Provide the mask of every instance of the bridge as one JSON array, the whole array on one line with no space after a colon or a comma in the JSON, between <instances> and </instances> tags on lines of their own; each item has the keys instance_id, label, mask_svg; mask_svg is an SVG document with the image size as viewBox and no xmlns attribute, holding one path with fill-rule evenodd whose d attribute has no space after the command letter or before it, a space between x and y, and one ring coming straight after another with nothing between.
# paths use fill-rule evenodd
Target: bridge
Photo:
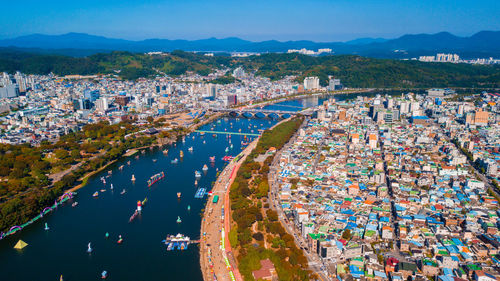
<instances>
[{"instance_id":1,"label":"bridge","mask_svg":"<svg viewBox=\"0 0 500 281\"><path fill-rule=\"evenodd\" d=\"M194 131L199 133L214 134L221 134L238 135L248 136L252 136L256 137L261 135L260 134L252 133L234 132L224 131L220 131L202 130L196 130Z\"/></svg>"},{"instance_id":2,"label":"bridge","mask_svg":"<svg viewBox=\"0 0 500 281\"><path fill-rule=\"evenodd\" d=\"M219 112L224 112L229 114L233 116L253 117L264 118L268 117L275 118L286 118L290 116L301 114L306 115L312 114L308 110L299 111L295 111L277 110L258 108L212 108L212 111Z\"/></svg>"}]
</instances>

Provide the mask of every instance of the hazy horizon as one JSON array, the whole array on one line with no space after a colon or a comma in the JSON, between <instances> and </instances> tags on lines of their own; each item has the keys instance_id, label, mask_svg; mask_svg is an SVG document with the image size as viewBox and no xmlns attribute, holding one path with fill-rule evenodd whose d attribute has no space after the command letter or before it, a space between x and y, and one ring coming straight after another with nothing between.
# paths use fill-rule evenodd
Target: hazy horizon
<instances>
[{"instance_id":1,"label":"hazy horizon","mask_svg":"<svg viewBox=\"0 0 500 281\"><path fill-rule=\"evenodd\" d=\"M0 38L10 38L37 33L44 34L64 34L70 32L84 33L112 38L120 38L130 40L140 40L152 38L193 40L214 37L219 38L236 37L252 41L277 40L281 41L296 40L309 40L319 42L347 41L363 37L391 39L406 34L435 33L446 31L459 36L468 36L481 30L500 30L500 11L498 2L494 0L471 1L461 0L453 1L449 0L437 1L424 0L417 2L408 0L398 1L383 0L375 2L370 0L339 1L315 0L306 2L294 0L257 1L239 3L223 0L217 0L209 2L198 0L175 1L155 0L144 1L132 0L112 0L106 1L90 0L83 2L69 2L58 0L39 1L28 0L21 2L11 2L8 12L0 17Z\"/></svg>"}]
</instances>

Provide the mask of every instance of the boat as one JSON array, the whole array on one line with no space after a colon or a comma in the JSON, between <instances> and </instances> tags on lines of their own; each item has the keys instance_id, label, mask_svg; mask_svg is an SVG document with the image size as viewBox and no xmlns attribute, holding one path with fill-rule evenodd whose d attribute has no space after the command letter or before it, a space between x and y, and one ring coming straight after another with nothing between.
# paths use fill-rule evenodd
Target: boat
<instances>
[{"instance_id":1,"label":"boat","mask_svg":"<svg viewBox=\"0 0 500 281\"><path fill-rule=\"evenodd\" d=\"M109 238L109 233L107 231L105 234L105 238Z\"/></svg>"},{"instance_id":2,"label":"boat","mask_svg":"<svg viewBox=\"0 0 500 281\"><path fill-rule=\"evenodd\" d=\"M203 144L206 144L206 142L207 141L203 140Z\"/></svg>"},{"instance_id":3,"label":"boat","mask_svg":"<svg viewBox=\"0 0 500 281\"><path fill-rule=\"evenodd\" d=\"M135 159L139 159L139 155L136 155Z\"/></svg>"},{"instance_id":4,"label":"boat","mask_svg":"<svg viewBox=\"0 0 500 281\"><path fill-rule=\"evenodd\" d=\"M203 171L207 171L208 170L208 166L205 164L202 169Z\"/></svg>"},{"instance_id":5,"label":"boat","mask_svg":"<svg viewBox=\"0 0 500 281\"><path fill-rule=\"evenodd\" d=\"M176 223L177 221L177 223L181 223L182 221L180 217L178 216Z\"/></svg>"},{"instance_id":6,"label":"boat","mask_svg":"<svg viewBox=\"0 0 500 281\"><path fill-rule=\"evenodd\" d=\"M90 253L94 250L91 248L91 244L89 241L88 246L87 252Z\"/></svg>"},{"instance_id":7,"label":"boat","mask_svg":"<svg viewBox=\"0 0 500 281\"><path fill-rule=\"evenodd\" d=\"M93 197L98 197L99 194L97 190L93 195Z\"/></svg>"},{"instance_id":8,"label":"boat","mask_svg":"<svg viewBox=\"0 0 500 281\"><path fill-rule=\"evenodd\" d=\"M101 278L104 279L106 279L108 275L107 271L104 270L101 274Z\"/></svg>"},{"instance_id":9,"label":"boat","mask_svg":"<svg viewBox=\"0 0 500 281\"><path fill-rule=\"evenodd\" d=\"M198 183L196 179L194 184L196 185L194 186L198 185Z\"/></svg>"},{"instance_id":10,"label":"boat","mask_svg":"<svg viewBox=\"0 0 500 281\"><path fill-rule=\"evenodd\" d=\"M195 177L201 177L201 173L199 171L195 171Z\"/></svg>"},{"instance_id":11,"label":"boat","mask_svg":"<svg viewBox=\"0 0 500 281\"><path fill-rule=\"evenodd\" d=\"M142 150L141 153L144 154L145 154L145 150Z\"/></svg>"},{"instance_id":12,"label":"boat","mask_svg":"<svg viewBox=\"0 0 500 281\"><path fill-rule=\"evenodd\" d=\"M171 163L174 164L178 163L178 159L176 158L173 160L171 160Z\"/></svg>"},{"instance_id":13,"label":"boat","mask_svg":"<svg viewBox=\"0 0 500 281\"><path fill-rule=\"evenodd\" d=\"M45 225L44 230L48 231L49 229L48 225L46 222Z\"/></svg>"},{"instance_id":14,"label":"boat","mask_svg":"<svg viewBox=\"0 0 500 281\"><path fill-rule=\"evenodd\" d=\"M226 146L225 152L227 153L229 150L228 146L227 148Z\"/></svg>"},{"instance_id":15,"label":"boat","mask_svg":"<svg viewBox=\"0 0 500 281\"><path fill-rule=\"evenodd\" d=\"M182 150L181 150L179 154L181 159L182 157L183 159L184 154Z\"/></svg>"},{"instance_id":16,"label":"boat","mask_svg":"<svg viewBox=\"0 0 500 281\"><path fill-rule=\"evenodd\" d=\"M146 203L148 199L147 200L147 196L142 202L143 207Z\"/></svg>"},{"instance_id":17,"label":"boat","mask_svg":"<svg viewBox=\"0 0 500 281\"><path fill-rule=\"evenodd\" d=\"M182 143L185 143L185 137L182 138Z\"/></svg>"},{"instance_id":18,"label":"boat","mask_svg":"<svg viewBox=\"0 0 500 281\"><path fill-rule=\"evenodd\" d=\"M164 149L166 150L163 150L163 154L167 155L168 153L168 149Z\"/></svg>"},{"instance_id":19,"label":"boat","mask_svg":"<svg viewBox=\"0 0 500 281\"><path fill-rule=\"evenodd\" d=\"M181 196L181 192L177 192L177 198L179 198L180 200Z\"/></svg>"},{"instance_id":20,"label":"boat","mask_svg":"<svg viewBox=\"0 0 500 281\"><path fill-rule=\"evenodd\" d=\"M131 222L136 218L139 213L137 210L138 209L136 209L133 214L129 219L129 222Z\"/></svg>"},{"instance_id":21,"label":"boat","mask_svg":"<svg viewBox=\"0 0 500 281\"><path fill-rule=\"evenodd\" d=\"M63 275L60 275L60 281L63 281Z\"/></svg>"},{"instance_id":22,"label":"boat","mask_svg":"<svg viewBox=\"0 0 500 281\"><path fill-rule=\"evenodd\" d=\"M122 195L126 193L126 190L124 189L119 193Z\"/></svg>"},{"instance_id":23,"label":"boat","mask_svg":"<svg viewBox=\"0 0 500 281\"><path fill-rule=\"evenodd\" d=\"M214 163L215 161L215 156L210 156L212 157L209 157L211 163Z\"/></svg>"},{"instance_id":24,"label":"boat","mask_svg":"<svg viewBox=\"0 0 500 281\"><path fill-rule=\"evenodd\" d=\"M118 239L117 243L120 244L123 242L123 239L121 235L119 235L119 239Z\"/></svg>"},{"instance_id":25,"label":"boat","mask_svg":"<svg viewBox=\"0 0 500 281\"><path fill-rule=\"evenodd\" d=\"M153 162L156 162L158 160L156 159L152 159Z\"/></svg>"},{"instance_id":26,"label":"boat","mask_svg":"<svg viewBox=\"0 0 500 281\"><path fill-rule=\"evenodd\" d=\"M124 165L120 165L122 166L119 166L119 170L123 170Z\"/></svg>"},{"instance_id":27,"label":"boat","mask_svg":"<svg viewBox=\"0 0 500 281\"><path fill-rule=\"evenodd\" d=\"M191 208L190 205L188 205L187 209L189 212Z\"/></svg>"},{"instance_id":28,"label":"boat","mask_svg":"<svg viewBox=\"0 0 500 281\"><path fill-rule=\"evenodd\" d=\"M104 189L99 190L102 192L103 192L107 191Z\"/></svg>"},{"instance_id":29,"label":"boat","mask_svg":"<svg viewBox=\"0 0 500 281\"><path fill-rule=\"evenodd\" d=\"M193 152L193 147L189 147L188 150L189 152Z\"/></svg>"},{"instance_id":30,"label":"boat","mask_svg":"<svg viewBox=\"0 0 500 281\"><path fill-rule=\"evenodd\" d=\"M127 161L127 165L130 165L132 163L129 161Z\"/></svg>"},{"instance_id":31,"label":"boat","mask_svg":"<svg viewBox=\"0 0 500 281\"><path fill-rule=\"evenodd\" d=\"M150 179L146 182L148 183L148 187L151 187L152 185L165 177L164 174L164 172L159 172L161 173L158 173L150 177Z\"/></svg>"},{"instance_id":32,"label":"boat","mask_svg":"<svg viewBox=\"0 0 500 281\"><path fill-rule=\"evenodd\" d=\"M136 179L134 173L131 178L131 181L135 181Z\"/></svg>"},{"instance_id":33,"label":"boat","mask_svg":"<svg viewBox=\"0 0 500 281\"><path fill-rule=\"evenodd\" d=\"M231 144L230 147L230 149L233 149L233 144Z\"/></svg>"},{"instance_id":34,"label":"boat","mask_svg":"<svg viewBox=\"0 0 500 281\"><path fill-rule=\"evenodd\" d=\"M113 190L114 188L114 187L112 183L111 182L110 189Z\"/></svg>"},{"instance_id":35,"label":"boat","mask_svg":"<svg viewBox=\"0 0 500 281\"><path fill-rule=\"evenodd\" d=\"M71 203L73 204L70 206L75 207L78 205L78 202L73 202L75 203Z\"/></svg>"}]
</instances>

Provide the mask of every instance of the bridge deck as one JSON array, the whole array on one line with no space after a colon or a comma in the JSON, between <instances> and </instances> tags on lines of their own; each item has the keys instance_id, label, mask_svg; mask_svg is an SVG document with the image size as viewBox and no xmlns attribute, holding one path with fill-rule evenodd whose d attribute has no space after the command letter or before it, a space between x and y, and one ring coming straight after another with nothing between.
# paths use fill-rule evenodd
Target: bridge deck
<instances>
[{"instance_id":1,"label":"bridge deck","mask_svg":"<svg viewBox=\"0 0 500 281\"><path fill-rule=\"evenodd\" d=\"M252 133L234 132L223 131L219 131L201 130L196 130L194 131L199 133L216 134L223 134L238 135L255 136L260 136L260 134Z\"/></svg>"}]
</instances>

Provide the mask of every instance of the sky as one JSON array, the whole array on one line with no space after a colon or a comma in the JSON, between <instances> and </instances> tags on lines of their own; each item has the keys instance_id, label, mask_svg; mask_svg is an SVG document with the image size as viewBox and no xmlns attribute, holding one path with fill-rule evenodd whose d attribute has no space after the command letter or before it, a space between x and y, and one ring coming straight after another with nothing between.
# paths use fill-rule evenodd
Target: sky
<instances>
[{"instance_id":1,"label":"sky","mask_svg":"<svg viewBox=\"0 0 500 281\"><path fill-rule=\"evenodd\" d=\"M9 38L36 33L49 34L60 34L75 32L134 40L153 38L176 39L193 39L235 37L254 41L269 40L310 40L324 42L343 41L366 37L379 38L394 38L405 34L432 33L447 31L460 36L469 36L481 30L500 30L500 0L303 0L228 0L82 0L78 1L58 0L26 0L22 1L0 0L6 2L0 12L0 37Z\"/></svg>"}]
</instances>

